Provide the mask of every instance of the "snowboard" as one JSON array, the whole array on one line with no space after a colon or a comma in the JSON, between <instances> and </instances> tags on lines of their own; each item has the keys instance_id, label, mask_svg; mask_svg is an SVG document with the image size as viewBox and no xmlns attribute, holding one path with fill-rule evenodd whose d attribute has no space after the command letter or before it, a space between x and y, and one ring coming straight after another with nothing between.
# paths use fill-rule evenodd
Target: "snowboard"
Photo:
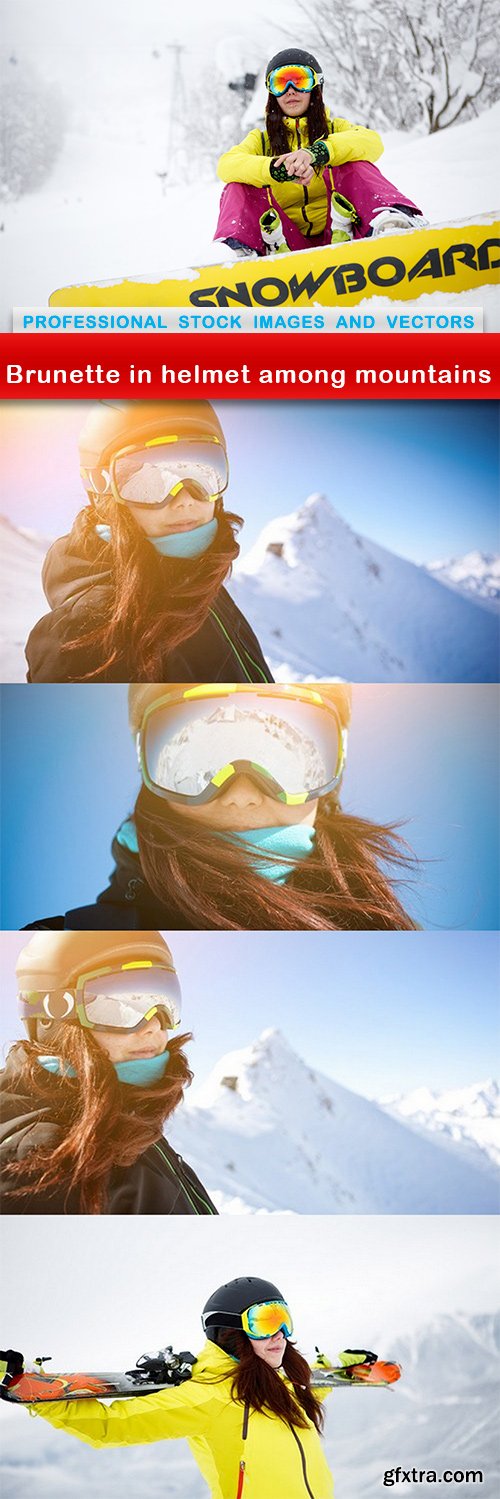
<instances>
[{"instance_id":1,"label":"snowboard","mask_svg":"<svg viewBox=\"0 0 500 1499\"><path fill-rule=\"evenodd\" d=\"M241 259L219 264L190 267L161 275L146 275L66 287L53 292L49 300L51 307L179 308L194 312L206 309L252 310L262 315L282 309L330 307L349 309L368 297L379 296L414 301L423 293L456 294L498 283L500 263L500 221L492 214L389 235L254 259ZM265 327L265 322L258 320L255 327Z\"/></svg>"},{"instance_id":2,"label":"snowboard","mask_svg":"<svg viewBox=\"0 0 500 1499\"><path fill-rule=\"evenodd\" d=\"M1 1388L1 1396L12 1403L27 1404L90 1398L124 1398L149 1394L173 1387L190 1379L196 1357L187 1351L175 1355L170 1346L155 1354L143 1355L132 1370L124 1372L96 1373L92 1372L50 1373L41 1366L48 1358L35 1361L35 1366L13 1374L5 1374ZM381 1387L390 1385L401 1376L401 1368L397 1363L377 1359L372 1364L313 1369L313 1389L325 1390L344 1384Z\"/></svg>"}]
</instances>

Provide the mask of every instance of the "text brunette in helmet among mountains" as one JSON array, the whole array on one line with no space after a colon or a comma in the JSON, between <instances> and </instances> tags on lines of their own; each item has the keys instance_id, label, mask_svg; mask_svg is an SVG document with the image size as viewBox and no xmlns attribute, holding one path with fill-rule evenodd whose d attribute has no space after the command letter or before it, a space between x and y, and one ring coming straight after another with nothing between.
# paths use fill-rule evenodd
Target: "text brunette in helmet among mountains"
<instances>
[{"instance_id":1,"label":"text brunette in helmet among mountains","mask_svg":"<svg viewBox=\"0 0 500 1499\"><path fill-rule=\"evenodd\" d=\"M191 1379L176 1388L104 1405L96 1399L52 1402L32 1407L43 1419L94 1447L128 1445L186 1437L213 1499L245 1499L247 1492L257 1499L333 1499L333 1478L320 1441L323 1424L322 1401L330 1391L319 1380L330 1364L323 1356L311 1367L292 1341L293 1325L291 1311L276 1284L258 1277L244 1276L222 1285L206 1302L201 1320L208 1340L194 1363ZM341 1355L344 1364L369 1364L375 1356L365 1349Z\"/></svg>"},{"instance_id":2,"label":"text brunette in helmet among mountains","mask_svg":"<svg viewBox=\"0 0 500 1499\"><path fill-rule=\"evenodd\" d=\"M283 253L362 237L404 232L420 227L426 222L416 205L382 174L375 165L384 148L377 132L333 115L323 102L323 72L315 55L301 48L288 47L271 58L266 69L267 100L265 129L255 128L220 158L217 170L225 184L215 238L222 240L240 255Z\"/></svg>"},{"instance_id":3,"label":"text brunette in helmet among mountains","mask_svg":"<svg viewBox=\"0 0 500 1499\"><path fill-rule=\"evenodd\" d=\"M283 686L133 685L129 690L130 727L135 735L143 784L132 817L122 824L112 846L117 864L109 887L94 904L33 925L101 926L212 929L413 929L414 923L402 908L386 870L392 865L396 878L409 862L407 850L391 829L342 812L338 798L345 758L351 694L347 684L317 684Z\"/></svg>"},{"instance_id":4,"label":"text brunette in helmet among mountains","mask_svg":"<svg viewBox=\"0 0 500 1499\"><path fill-rule=\"evenodd\" d=\"M89 502L77 515L70 534L53 543L45 560L42 579L52 611L38 622L27 641L28 680L35 682L195 680L273 681L255 635L223 586L239 550L236 533L243 520L224 509L223 496L229 480L225 438L213 407L207 402L102 402L92 406L80 438L80 469Z\"/></svg>"},{"instance_id":5,"label":"text brunette in helmet among mountains","mask_svg":"<svg viewBox=\"0 0 500 1499\"><path fill-rule=\"evenodd\" d=\"M16 967L20 1009L29 1040L13 1044L0 1077L0 1166L3 1210L10 1213L210 1214L216 1211L196 1175L169 1146L161 1130L176 1108L192 1076L182 1047L191 1037L168 1034L180 1023L181 993L170 950L159 932L38 933L21 952Z\"/></svg>"}]
</instances>

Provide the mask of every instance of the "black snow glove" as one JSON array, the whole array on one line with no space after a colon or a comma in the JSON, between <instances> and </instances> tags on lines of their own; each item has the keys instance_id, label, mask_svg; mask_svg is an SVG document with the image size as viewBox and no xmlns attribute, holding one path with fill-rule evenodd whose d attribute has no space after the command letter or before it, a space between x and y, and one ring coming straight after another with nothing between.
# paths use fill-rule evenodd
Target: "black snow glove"
<instances>
[{"instance_id":1,"label":"black snow glove","mask_svg":"<svg viewBox=\"0 0 500 1499\"><path fill-rule=\"evenodd\" d=\"M24 1359L21 1353L11 1349L6 1350L0 1350L0 1398L6 1398L6 1392L12 1382L13 1378L22 1374L24 1369Z\"/></svg>"},{"instance_id":2,"label":"black snow glove","mask_svg":"<svg viewBox=\"0 0 500 1499\"><path fill-rule=\"evenodd\" d=\"M270 174L274 181L281 182L281 183L293 181L294 179L290 177L287 171L285 163L283 161L278 167L276 164L276 160L274 157L270 163Z\"/></svg>"},{"instance_id":3,"label":"black snow glove","mask_svg":"<svg viewBox=\"0 0 500 1499\"><path fill-rule=\"evenodd\" d=\"M309 149L313 159L313 167L318 176L330 162L329 154L327 145L324 140L318 139Z\"/></svg>"}]
</instances>

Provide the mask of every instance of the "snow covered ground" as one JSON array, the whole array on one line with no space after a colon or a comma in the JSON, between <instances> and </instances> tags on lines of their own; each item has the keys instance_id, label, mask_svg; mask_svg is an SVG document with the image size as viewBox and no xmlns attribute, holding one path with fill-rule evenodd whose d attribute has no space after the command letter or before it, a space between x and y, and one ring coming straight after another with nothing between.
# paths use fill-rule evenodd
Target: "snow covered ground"
<instances>
[{"instance_id":1,"label":"snow covered ground","mask_svg":"<svg viewBox=\"0 0 500 1499\"><path fill-rule=\"evenodd\" d=\"M279 1031L267 1030L250 1046L222 1057L205 1083L192 1089L168 1130L168 1139L200 1174L220 1212L289 1211L302 1214L383 1213L494 1213L500 1207L500 1173L491 1158L470 1142L471 1133L448 1130L439 1123L439 1108L429 1108L421 1126L413 1129L413 1114L408 1121L401 1106L391 1105L395 1118L382 1106L347 1089L309 1067L291 1048ZM492 1110L489 1116L490 1135L500 1151L499 1114Z\"/></svg>"},{"instance_id":2,"label":"snow covered ground","mask_svg":"<svg viewBox=\"0 0 500 1499\"><path fill-rule=\"evenodd\" d=\"M471 558L424 568L403 559L356 533L322 495L312 495L295 513L277 518L264 528L253 547L236 562L228 588L256 631L276 679L284 681L338 677L355 681L489 681L498 679L498 628L492 587L500 561L477 553ZM0 517L0 577L3 601L0 629L0 670L4 682L25 680L24 644L32 626L48 610L39 576L48 542L32 533L27 534Z\"/></svg>"},{"instance_id":3,"label":"snow covered ground","mask_svg":"<svg viewBox=\"0 0 500 1499\"><path fill-rule=\"evenodd\" d=\"M133 86L117 95L111 78L92 111L75 91L74 111L64 146L49 180L40 190L3 207L4 268L0 308L0 328L11 328L12 306L45 306L52 291L66 285L145 275L155 279L186 266L221 261L221 250L212 241L221 186L216 180L167 187L161 181L165 134L165 96L151 85L151 58L134 57ZM382 170L418 202L431 223L490 213L496 207L492 171L494 144L500 125L499 103L474 120L430 136L388 135ZM486 331L500 330L500 297L497 289L463 292L459 299L436 293L418 298L419 311L445 306L483 305ZM361 302L357 311L388 308L407 312L411 304L378 297Z\"/></svg>"}]
</instances>

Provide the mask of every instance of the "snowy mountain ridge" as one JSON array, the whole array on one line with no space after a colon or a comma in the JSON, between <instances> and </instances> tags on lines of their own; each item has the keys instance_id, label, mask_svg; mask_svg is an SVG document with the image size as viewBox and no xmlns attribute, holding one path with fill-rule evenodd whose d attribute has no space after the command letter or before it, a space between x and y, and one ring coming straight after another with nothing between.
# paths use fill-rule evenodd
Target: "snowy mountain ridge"
<instances>
[{"instance_id":1,"label":"snowy mountain ridge","mask_svg":"<svg viewBox=\"0 0 500 1499\"><path fill-rule=\"evenodd\" d=\"M483 599L492 601L494 605L500 607L500 555L474 550L459 557L450 558L427 564L427 571L440 581L451 587Z\"/></svg>"},{"instance_id":2,"label":"snowy mountain ridge","mask_svg":"<svg viewBox=\"0 0 500 1499\"><path fill-rule=\"evenodd\" d=\"M500 1167L500 1088L496 1081L490 1079L479 1084L461 1088L436 1091L424 1086L403 1094L380 1099L381 1106L394 1116L425 1130L435 1132L463 1145L469 1145Z\"/></svg>"},{"instance_id":3,"label":"snowy mountain ridge","mask_svg":"<svg viewBox=\"0 0 500 1499\"><path fill-rule=\"evenodd\" d=\"M313 493L299 508L266 524L252 548L236 561L228 588L239 606L250 619L278 680L341 678L354 681L495 681L498 671L498 630L485 599L447 586L428 571L355 532L322 493Z\"/></svg>"},{"instance_id":4,"label":"snowy mountain ridge","mask_svg":"<svg viewBox=\"0 0 500 1499\"><path fill-rule=\"evenodd\" d=\"M195 1088L169 1127L168 1140L193 1164L220 1210L229 1212L286 1211L302 1213L494 1212L498 1204L499 1175L492 1162L478 1152L472 1161L468 1144L417 1129L376 1103L341 1086L303 1061L277 1029L264 1031L250 1046L222 1056L205 1082Z\"/></svg>"}]
</instances>

